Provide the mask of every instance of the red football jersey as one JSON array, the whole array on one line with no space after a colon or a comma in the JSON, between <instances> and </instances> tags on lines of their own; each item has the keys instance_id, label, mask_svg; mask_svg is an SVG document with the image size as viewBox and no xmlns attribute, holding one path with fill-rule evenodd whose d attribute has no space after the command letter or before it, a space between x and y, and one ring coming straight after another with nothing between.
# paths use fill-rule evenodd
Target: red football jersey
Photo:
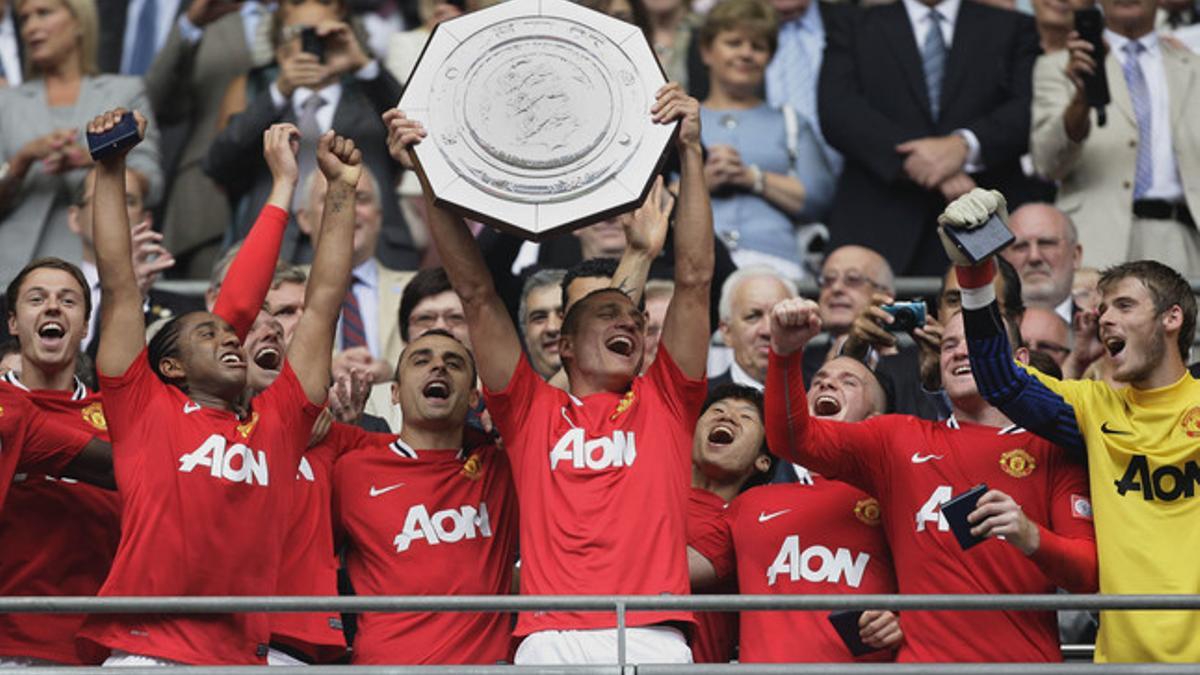
<instances>
[{"instance_id":1,"label":"red football jersey","mask_svg":"<svg viewBox=\"0 0 1200 675\"><path fill-rule=\"evenodd\" d=\"M14 481L0 520L0 541L4 542L4 553L0 558L0 596L92 596L98 592L110 569L120 535L120 515L118 493L69 479L57 477L52 473L29 473ZM82 661L75 648L75 637L86 616L81 614L0 614L0 655L35 657L68 664L99 663L104 654ZM4 377L56 426L107 440L107 429L100 397L78 382L70 391L28 390L11 371Z\"/></svg>"},{"instance_id":2,"label":"red football jersey","mask_svg":"<svg viewBox=\"0 0 1200 675\"><path fill-rule=\"evenodd\" d=\"M467 454L460 450L415 450L394 436L392 442L376 443L350 451L337 460L334 471L334 519L346 541L346 564L355 592L361 595L502 595L510 593L516 543L517 505L508 458L492 444L480 447ZM432 612L392 614L360 613L352 657L354 664L492 664L505 661L510 653L512 616L505 613Z\"/></svg>"},{"instance_id":3,"label":"red football jersey","mask_svg":"<svg viewBox=\"0 0 1200 675\"><path fill-rule=\"evenodd\" d=\"M722 498L707 490L692 486L689 497L687 516L687 544L711 561L718 555L724 541L726 528L723 522L726 504ZM738 636L738 612L695 612L696 629L691 644L694 663L727 663L732 659ZM737 594L737 580L723 574L721 583L705 592L713 594Z\"/></svg>"},{"instance_id":4,"label":"red football jersey","mask_svg":"<svg viewBox=\"0 0 1200 675\"><path fill-rule=\"evenodd\" d=\"M726 514L728 545L721 562L713 561L719 572L727 569L735 556L739 592L746 594L814 595L823 594L888 594L897 592L892 561L881 526L878 503L866 494L846 484L814 475L811 483L770 484L749 490L733 500ZM839 662L892 660L893 651L882 651L854 658L829 621L827 611L758 611L740 613L740 662Z\"/></svg>"},{"instance_id":5,"label":"red football jersey","mask_svg":"<svg viewBox=\"0 0 1200 675\"><path fill-rule=\"evenodd\" d=\"M0 382L0 509L4 506L7 493L14 474L18 470L33 470L57 473L70 463L94 435L77 431L73 428L50 423L48 416L31 404L23 392L5 382Z\"/></svg>"},{"instance_id":6,"label":"red football jersey","mask_svg":"<svg viewBox=\"0 0 1200 675\"><path fill-rule=\"evenodd\" d=\"M1074 503L1089 496L1084 468L1067 462L1066 453L1044 440L1017 427L1001 429L949 421L933 422L902 415L885 415L850 424L809 417L798 355L785 360L774 355L768 372L767 415L769 442L775 452L824 474L849 483L875 496L880 504L883 527L892 550L899 589L904 594L962 593L967 594L1054 593L1055 585L1031 559L1005 541L991 539L962 551L939 507L943 502L981 482L1010 495L1029 519L1058 534L1075 539L1094 540L1091 519L1074 510ZM907 638L898 653L898 661L1061 661L1055 613L1009 611L931 612L905 611L899 620Z\"/></svg>"},{"instance_id":7,"label":"red football jersey","mask_svg":"<svg viewBox=\"0 0 1200 675\"><path fill-rule=\"evenodd\" d=\"M521 505L521 593L531 595L688 594L690 589L686 556L686 510L690 484L693 429L706 393L705 379L691 380L684 375L663 347L654 363L624 394L600 392L581 400L541 380L523 355L505 391L485 391L487 406L509 456ZM615 612L521 612L515 634L521 636L542 630L613 628L616 624ZM692 612L683 611L629 612L628 626L641 626L670 621L692 622Z\"/></svg>"},{"instance_id":8,"label":"red football jersey","mask_svg":"<svg viewBox=\"0 0 1200 675\"><path fill-rule=\"evenodd\" d=\"M103 596L143 595L260 595L276 588L289 499L299 463L319 408L311 403L288 362L274 383L252 400L250 414L242 420L231 412L199 406L178 388L163 383L151 369L144 349L122 377L100 377L114 452L114 467L123 505L121 539L112 570L99 594ZM264 664L269 635L268 620L264 614L153 615L96 615L90 616L79 636L83 650L100 646L192 664Z\"/></svg>"},{"instance_id":9,"label":"red football jersey","mask_svg":"<svg viewBox=\"0 0 1200 675\"><path fill-rule=\"evenodd\" d=\"M282 559L276 595L321 596L334 596L338 594L337 582L338 558L335 551L331 513L332 499L332 474L335 460L342 453L366 443L372 435L354 426L334 422L321 442L307 450L300 462L289 508L289 525L284 541L286 551ZM344 654L346 647L340 614L336 612L311 612L307 613L274 613L270 615L271 639L303 652L315 663L330 663Z\"/></svg>"}]
</instances>

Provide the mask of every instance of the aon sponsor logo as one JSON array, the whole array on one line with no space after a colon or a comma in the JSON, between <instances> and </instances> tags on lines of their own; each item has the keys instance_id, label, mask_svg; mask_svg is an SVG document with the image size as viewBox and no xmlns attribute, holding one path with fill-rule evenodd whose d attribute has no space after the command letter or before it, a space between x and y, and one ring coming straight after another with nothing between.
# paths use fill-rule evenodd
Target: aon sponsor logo
<instances>
[{"instance_id":1,"label":"aon sponsor logo","mask_svg":"<svg viewBox=\"0 0 1200 675\"><path fill-rule=\"evenodd\" d=\"M577 469L602 470L615 467L632 466L636 458L635 433L618 430L614 431L611 438L586 439L583 429L575 428L565 433L550 452L551 470L557 469L560 463L564 462Z\"/></svg>"},{"instance_id":2,"label":"aon sponsor logo","mask_svg":"<svg viewBox=\"0 0 1200 675\"><path fill-rule=\"evenodd\" d=\"M949 525L941 511L941 505L950 500L953 495L951 486L942 485L935 488L928 500L920 508L916 515L916 532L924 532L928 523L936 523L937 530L943 532L949 531Z\"/></svg>"},{"instance_id":3,"label":"aon sponsor logo","mask_svg":"<svg viewBox=\"0 0 1200 675\"><path fill-rule=\"evenodd\" d=\"M179 472L190 473L198 467L207 467L211 475L233 482L240 482L253 485L268 486L268 471L266 452L253 450L240 443L229 445L224 437L214 434L196 449L179 457Z\"/></svg>"},{"instance_id":4,"label":"aon sponsor logo","mask_svg":"<svg viewBox=\"0 0 1200 675\"><path fill-rule=\"evenodd\" d=\"M1200 465L1194 460L1190 460L1184 464L1183 468L1168 464L1159 467L1151 471L1146 455L1133 455L1123 476L1114 482L1118 494L1123 496L1130 491L1140 492L1143 499L1149 501L1157 500L1172 501L1181 498L1192 498L1195 494L1196 485L1200 482Z\"/></svg>"},{"instance_id":5,"label":"aon sponsor logo","mask_svg":"<svg viewBox=\"0 0 1200 675\"><path fill-rule=\"evenodd\" d=\"M480 503L478 509L470 505L438 511L430 515L425 506L420 504L410 507L401 532L393 539L397 552L406 552L414 540L423 539L431 546L443 543L454 543L464 539L487 538L493 537L486 503Z\"/></svg>"},{"instance_id":6,"label":"aon sponsor logo","mask_svg":"<svg viewBox=\"0 0 1200 675\"><path fill-rule=\"evenodd\" d=\"M844 583L853 588L858 588L870 559L870 554L860 553L856 555L846 548L839 548L834 551L820 545L814 545L801 549L799 535L790 535L784 541L774 561L767 571L768 584L774 586L780 576L784 576L794 582L801 580L812 582Z\"/></svg>"}]
</instances>

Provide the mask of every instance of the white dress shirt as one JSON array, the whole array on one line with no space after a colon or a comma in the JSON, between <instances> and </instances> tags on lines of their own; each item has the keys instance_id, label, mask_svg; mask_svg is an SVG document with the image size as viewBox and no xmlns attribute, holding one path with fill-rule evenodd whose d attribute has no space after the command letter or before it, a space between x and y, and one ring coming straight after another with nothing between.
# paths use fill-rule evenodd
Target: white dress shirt
<instances>
[{"instance_id":1,"label":"white dress shirt","mask_svg":"<svg viewBox=\"0 0 1200 675\"><path fill-rule=\"evenodd\" d=\"M740 367L735 359L730 366L730 372L732 383L750 387L760 392L764 390L766 384L756 380Z\"/></svg>"},{"instance_id":2,"label":"white dress shirt","mask_svg":"<svg viewBox=\"0 0 1200 675\"><path fill-rule=\"evenodd\" d=\"M0 59L8 86L13 87L20 85L23 81L18 44L19 37L15 27L13 2L9 1L0 17Z\"/></svg>"},{"instance_id":3,"label":"white dress shirt","mask_svg":"<svg viewBox=\"0 0 1200 675\"><path fill-rule=\"evenodd\" d=\"M1170 114L1169 95L1164 68L1161 44L1157 35L1152 32L1138 39L1145 48L1138 58L1146 83L1150 98L1151 114L1151 154L1153 169L1153 180L1143 198L1165 200L1171 202L1182 202L1185 198L1174 155ZM1113 56L1123 69L1126 60L1125 46L1130 40L1112 31L1106 29L1103 34Z\"/></svg>"},{"instance_id":4,"label":"white dress shirt","mask_svg":"<svg viewBox=\"0 0 1200 675\"><path fill-rule=\"evenodd\" d=\"M121 73L129 73L137 31L138 18L146 2L156 2L158 6L158 12L156 18L156 29L154 42L155 52L162 48L179 11L180 5L180 0L129 0L126 19L121 64Z\"/></svg>"}]
</instances>

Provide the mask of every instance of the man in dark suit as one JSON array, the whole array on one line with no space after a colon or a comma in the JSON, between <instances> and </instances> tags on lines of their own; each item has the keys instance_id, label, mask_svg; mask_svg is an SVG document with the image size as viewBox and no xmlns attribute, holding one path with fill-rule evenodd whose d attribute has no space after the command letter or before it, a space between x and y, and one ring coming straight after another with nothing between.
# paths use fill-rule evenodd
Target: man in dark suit
<instances>
[{"instance_id":1,"label":"man in dark suit","mask_svg":"<svg viewBox=\"0 0 1200 675\"><path fill-rule=\"evenodd\" d=\"M768 267L745 267L732 273L722 284L719 305L719 329L724 343L733 354L729 369L709 379L709 392L728 382L761 390L765 386L767 362L770 349L770 310L775 304L798 295L795 283Z\"/></svg>"},{"instance_id":2,"label":"man in dark suit","mask_svg":"<svg viewBox=\"0 0 1200 675\"><path fill-rule=\"evenodd\" d=\"M818 109L825 138L846 157L828 224L832 235L831 248L852 242L882 252L898 274L939 275L947 263L936 235L936 218L947 202L977 185L1012 192L1025 180L1019 163L1029 139L1032 67L1039 50L1036 27L1031 17L968 0L905 0L826 18L827 45L820 76Z\"/></svg>"},{"instance_id":3,"label":"man in dark suit","mask_svg":"<svg viewBox=\"0 0 1200 675\"><path fill-rule=\"evenodd\" d=\"M275 38L277 66L250 75L246 91L247 105L216 138L203 165L206 173L226 190L232 200L241 201L235 213L233 239L243 239L268 196L272 181L265 162L261 160L263 132L278 121L296 124L302 136L299 158L301 183L315 166L315 143L320 134L331 129L355 141L368 168L377 177L382 188L383 226L377 258L391 269L416 269L419 257L393 193L401 166L388 155L386 144L387 131L380 116L398 102L402 88L395 78L366 54L348 25L339 20L337 5L312 3L292 7L280 14ZM311 262L312 246L292 221L280 252L283 259L297 263ZM324 46L324 60L301 50L300 29L314 25Z\"/></svg>"}]
</instances>

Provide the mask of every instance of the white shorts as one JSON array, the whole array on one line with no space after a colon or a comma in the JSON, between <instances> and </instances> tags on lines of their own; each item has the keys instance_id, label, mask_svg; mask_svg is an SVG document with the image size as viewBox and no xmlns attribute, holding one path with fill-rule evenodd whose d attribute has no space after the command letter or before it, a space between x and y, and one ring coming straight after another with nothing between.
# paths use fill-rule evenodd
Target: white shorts
<instances>
[{"instance_id":1,"label":"white shorts","mask_svg":"<svg viewBox=\"0 0 1200 675\"><path fill-rule=\"evenodd\" d=\"M273 648L269 648L267 655L267 664L270 666L308 666L309 664L291 655Z\"/></svg>"},{"instance_id":2,"label":"white shorts","mask_svg":"<svg viewBox=\"0 0 1200 675\"><path fill-rule=\"evenodd\" d=\"M186 664L180 662L149 656L133 654L120 650L113 650L110 655L102 665L105 667L130 667L181 666Z\"/></svg>"},{"instance_id":3,"label":"white shorts","mask_svg":"<svg viewBox=\"0 0 1200 675\"><path fill-rule=\"evenodd\" d=\"M532 633L523 640L517 650L514 659L515 665L557 665L616 664L618 660L618 629L561 630L548 630ZM676 628L664 626L626 628L626 663L631 664L685 664L693 662L691 651L682 632Z\"/></svg>"},{"instance_id":4,"label":"white shorts","mask_svg":"<svg viewBox=\"0 0 1200 675\"><path fill-rule=\"evenodd\" d=\"M16 668L33 667L62 666L67 664L57 662L37 657L19 656L0 656L0 668Z\"/></svg>"}]
</instances>

